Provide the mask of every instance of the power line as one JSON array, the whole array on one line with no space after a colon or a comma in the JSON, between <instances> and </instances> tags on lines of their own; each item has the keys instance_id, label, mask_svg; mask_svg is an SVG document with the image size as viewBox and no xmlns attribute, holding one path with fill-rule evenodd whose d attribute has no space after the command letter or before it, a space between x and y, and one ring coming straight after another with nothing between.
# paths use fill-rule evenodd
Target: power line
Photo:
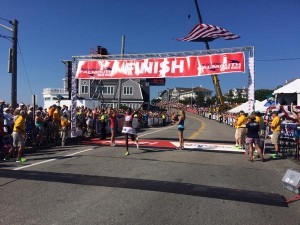
<instances>
[{"instance_id":1,"label":"power line","mask_svg":"<svg viewBox=\"0 0 300 225\"><path fill-rule=\"evenodd\" d=\"M296 60L300 60L300 58L285 58L281 59L265 59L259 60L261 59L257 59L254 61L283 61Z\"/></svg>"},{"instance_id":2,"label":"power line","mask_svg":"<svg viewBox=\"0 0 300 225\"><path fill-rule=\"evenodd\" d=\"M30 90L30 91L33 96L33 93L29 79L26 67L24 61L21 49L18 41L18 46L20 53L21 57L25 72L27 80Z\"/></svg>"}]
</instances>

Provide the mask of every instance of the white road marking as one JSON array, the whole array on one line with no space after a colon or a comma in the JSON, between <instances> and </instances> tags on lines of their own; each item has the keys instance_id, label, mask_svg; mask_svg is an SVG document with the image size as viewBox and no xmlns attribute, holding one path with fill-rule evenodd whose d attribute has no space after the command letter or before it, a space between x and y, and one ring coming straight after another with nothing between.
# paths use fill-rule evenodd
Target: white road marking
<instances>
[{"instance_id":1,"label":"white road marking","mask_svg":"<svg viewBox=\"0 0 300 225\"><path fill-rule=\"evenodd\" d=\"M60 156L56 158L50 159L43 161L35 163L28 165L15 168L12 170L20 170L26 168L31 167L42 164L46 163L60 159L61 159L72 156L79 154L83 152L91 151L93 149L87 149L85 150L84 150L77 152L67 155L63 156Z\"/></svg>"},{"instance_id":2,"label":"white road marking","mask_svg":"<svg viewBox=\"0 0 300 225\"><path fill-rule=\"evenodd\" d=\"M155 133L168 129L172 128L174 126L169 126L171 127L167 127L163 129L162 129L147 133L140 135L138 135L138 137L142 137L147 135Z\"/></svg>"}]
</instances>

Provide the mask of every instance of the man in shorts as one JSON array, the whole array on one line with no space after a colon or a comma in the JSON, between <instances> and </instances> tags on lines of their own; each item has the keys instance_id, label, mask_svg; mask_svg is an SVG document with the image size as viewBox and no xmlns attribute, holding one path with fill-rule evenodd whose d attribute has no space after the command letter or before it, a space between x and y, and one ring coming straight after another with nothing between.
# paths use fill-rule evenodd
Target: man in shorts
<instances>
[{"instance_id":1,"label":"man in shorts","mask_svg":"<svg viewBox=\"0 0 300 225\"><path fill-rule=\"evenodd\" d=\"M271 127L271 131L273 132L272 136L271 141L274 146L276 154L276 156L278 156L279 150L279 140L281 125L281 121L278 115L278 112L273 110L271 114L273 119L272 120L270 127Z\"/></svg>"},{"instance_id":2,"label":"man in shorts","mask_svg":"<svg viewBox=\"0 0 300 225\"><path fill-rule=\"evenodd\" d=\"M18 151L18 155L16 161L17 162L23 162L27 160L25 158L21 158L25 144L25 139L26 135L25 130L26 113L24 110L20 110L20 115L15 122L12 135L13 139L13 145L8 154L5 158L5 160L9 160L14 150L19 147Z\"/></svg>"},{"instance_id":3,"label":"man in shorts","mask_svg":"<svg viewBox=\"0 0 300 225\"><path fill-rule=\"evenodd\" d=\"M244 111L240 111L239 116L235 125L236 129L235 137L238 143L238 145L239 149L243 149L245 148L244 146L246 135L246 127L247 119Z\"/></svg>"}]
</instances>

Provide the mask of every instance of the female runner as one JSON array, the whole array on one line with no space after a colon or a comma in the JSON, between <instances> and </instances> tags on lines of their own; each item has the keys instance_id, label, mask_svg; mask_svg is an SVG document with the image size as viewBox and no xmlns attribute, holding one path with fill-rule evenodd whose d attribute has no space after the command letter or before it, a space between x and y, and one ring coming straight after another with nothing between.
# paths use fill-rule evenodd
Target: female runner
<instances>
[{"instance_id":1,"label":"female runner","mask_svg":"<svg viewBox=\"0 0 300 225\"><path fill-rule=\"evenodd\" d=\"M138 142L135 128L133 128L132 123L133 119L133 115L135 114L142 108L143 104L141 104L140 109L139 107L136 111L132 111L132 109L130 108L128 108L127 112L126 112L124 125L122 131L125 135L126 150L125 155L125 156L129 155L128 142L128 138L129 134L131 136L131 140L136 142L137 147L138 149Z\"/></svg>"},{"instance_id":2,"label":"female runner","mask_svg":"<svg viewBox=\"0 0 300 225\"><path fill-rule=\"evenodd\" d=\"M178 133L179 143L179 147L175 148L178 150L183 150L184 148L184 140L183 135L184 127L184 123L186 116L185 117L185 112L186 111L182 110L181 109L180 114L178 118L179 119L178 124Z\"/></svg>"}]
</instances>

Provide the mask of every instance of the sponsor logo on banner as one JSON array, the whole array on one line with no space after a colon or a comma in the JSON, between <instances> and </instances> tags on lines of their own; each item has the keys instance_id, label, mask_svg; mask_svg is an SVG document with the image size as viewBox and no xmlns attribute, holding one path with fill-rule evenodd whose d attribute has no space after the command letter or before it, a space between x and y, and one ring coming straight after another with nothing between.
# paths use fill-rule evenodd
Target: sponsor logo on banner
<instances>
[{"instance_id":1,"label":"sponsor logo on banner","mask_svg":"<svg viewBox=\"0 0 300 225\"><path fill-rule=\"evenodd\" d=\"M245 72L245 64L244 53L239 52L237 53L215 54L210 55L198 56L177 57L157 58L152 58L137 60L109 60L79 61L76 73L76 77L82 79L103 79L136 78L147 78L182 77L203 76L207 75L237 72Z\"/></svg>"}]
</instances>

